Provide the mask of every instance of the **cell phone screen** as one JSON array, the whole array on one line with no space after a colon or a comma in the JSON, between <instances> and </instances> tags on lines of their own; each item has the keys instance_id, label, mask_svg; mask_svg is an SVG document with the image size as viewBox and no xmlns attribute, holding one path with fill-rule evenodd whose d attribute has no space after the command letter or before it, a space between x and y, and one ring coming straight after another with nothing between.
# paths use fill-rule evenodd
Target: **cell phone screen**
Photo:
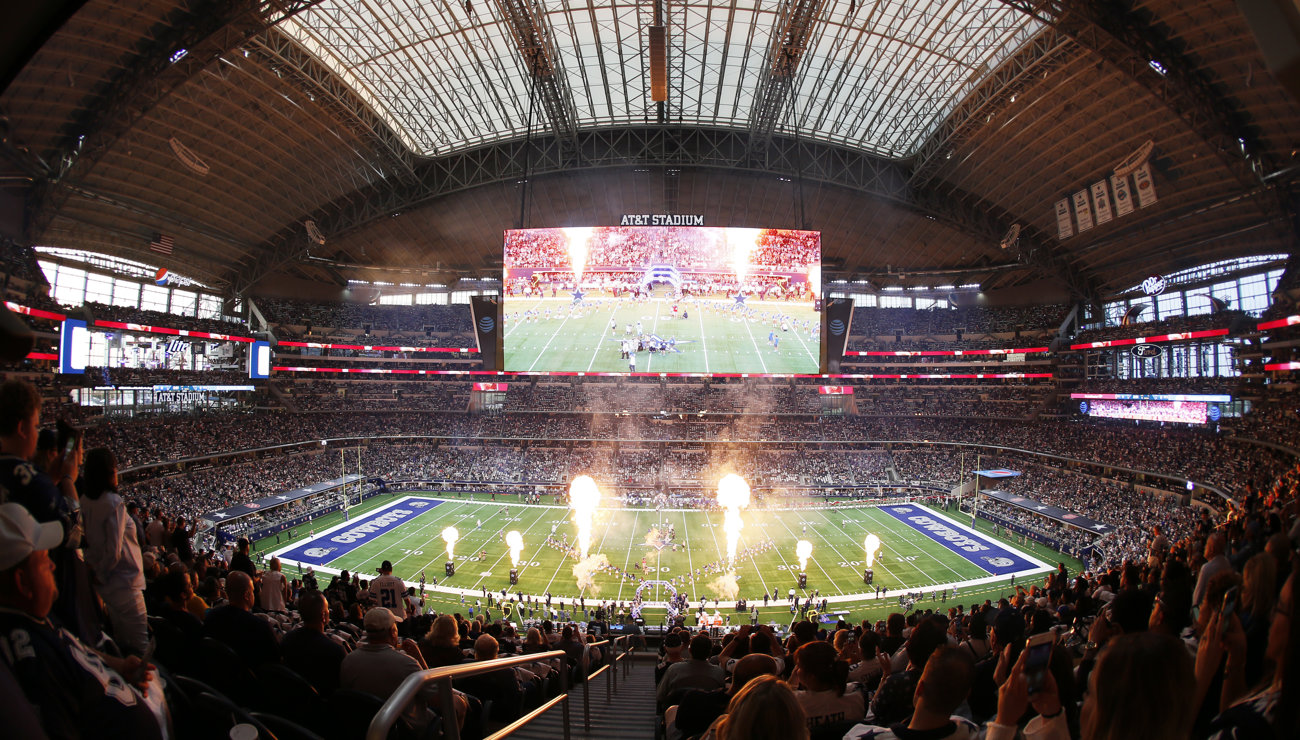
<instances>
[{"instance_id":1,"label":"cell phone screen","mask_svg":"<svg viewBox=\"0 0 1300 740\"><path fill-rule=\"evenodd\" d=\"M1052 646L1052 642L1041 642L1026 647L1025 666L1024 670L1029 694L1035 694L1041 690L1050 661Z\"/></svg>"}]
</instances>

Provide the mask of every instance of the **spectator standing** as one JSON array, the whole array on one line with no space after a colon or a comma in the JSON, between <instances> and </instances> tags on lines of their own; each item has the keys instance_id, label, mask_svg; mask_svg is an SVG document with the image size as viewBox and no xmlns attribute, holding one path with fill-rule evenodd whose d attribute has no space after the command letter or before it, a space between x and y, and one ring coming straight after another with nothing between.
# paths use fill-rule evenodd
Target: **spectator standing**
<instances>
[{"instance_id":1,"label":"spectator standing","mask_svg":"<svg viewBox=\"0 0 1300 740\"><path fill-rule=\"evenodd\" d=\"M114 637L125 650L142 656L147 650L149 641L144 591L145 581L139 535L118 491L117 459L109 449L100 447L87 451L82 485L82 502L87 544L86 557L95 574L95 590L103 601L112 625Z\"/></svg>"},{"instance_id":2,"label":"spectator standing","mask_svg":"<svg viewBox=\"0 0 1300 740\"><path fill-rule=\"evenodd\" d=\"M406 589L405 583L392 575L392 565L390 561L384 559L377 571L380 575L369 583L369 595L371 603L390 610L399 622L406 616L403 595Z\"/></svg>"},{"instance_id":3,"label":"spectator standing","mask_svg":"<svg viewBox=\"0 0 1300 740\"><path fill-rule=\"evenodd\" d=\"M236 543L235 551L231 557L229 566L229 570L242 572L248 575L251 579L256 577L257 573L256 569L249 555L250 548L250 544L247 538L239 537ZM344 574L346 577L346 570Z\"/></svg>"},{"instance_id":4,"label":"spectator standing","mask_svg":"<svg viewBox=\"0 0 1300 740\"><path fill-rule=\"evenodd\" d=\"M65 626L87 644L97 644L100 638L100 618L90 584L90 574L78 550L81 545L81 520L80 503L75 484L80 466L81 446L79 442L58 460L53 477L36 470L33 463L39 436L41 397L34 385L21 381L8 381L0 385L0 490L7 491L7 500L19 503L40 523L59 521L62 525L63 541L49 553L57 567L59 586L54 611Z\"/></svg>"},{"instance_id":5,"label":"spectator standing","mask_svg":"<svg viewBox=\"0 0 1300 740\"><path fill-rule=\"evenodd\" d=\"M260 593L262 609L269 612L286 613L286 604L289 599L289 586L286 578L281 571L281 563L279 558L272 558L269 570L262 572Z\"/></svg>"}]
</instances>

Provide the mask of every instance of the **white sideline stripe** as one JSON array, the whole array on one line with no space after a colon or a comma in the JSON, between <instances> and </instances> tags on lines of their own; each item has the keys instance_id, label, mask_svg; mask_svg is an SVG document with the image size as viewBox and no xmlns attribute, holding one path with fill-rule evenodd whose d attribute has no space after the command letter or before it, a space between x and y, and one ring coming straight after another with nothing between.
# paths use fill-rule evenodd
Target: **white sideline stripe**
<instances>
[{"instance_id":1,"label":"white sideline stripe","mask_svg":"<svg viewBox=\"0 0 1300 740\"><path fill-rule=\"evenodd\" d=\"M1011 545L990 540L987 536L929 507L925 507L927 514L942 519L953 527L996 545L1023 558L1036 567L1007 574L984 577L951 583L904 588L875 600L873 593L865 592L824 597L828 604L896 600L899 593L928 593L942 591L956 587L964 590L976 586L1010 581L1012 577L1021 578L1055 570L1054 567ZM437 501L451 503L481 503L477 501L420 496L406 496L392 504L372 510L363 515L368 518L389 508L402 505L409 501ZM343 522L327 529L311 538L272 551L269 557L279 557L282 553L356 524L356 520ZM426 584L425 591L443 593L456 596L482 596L482 589L469 589ZM281 557L282 564L313 568L315 572L338 576L342 570ZM642 608L667 608L668 601L653 602L645 601ZM784 509L760 509L757 511L798 511L816 507L801 507ZM736 601L717 603L716 609L734 608ZM578 598L579 594L551 594L556 599ZM517 504L523 506L543 508L564 509L568 507ZM419 587L419 581L403 581L407 587ZM659 511L700 511L697 509L663 509ZM835 507L823 508L818 511L833 511ZM627 510L602 507L602 510Z\"/></svg>"}]
</instances>

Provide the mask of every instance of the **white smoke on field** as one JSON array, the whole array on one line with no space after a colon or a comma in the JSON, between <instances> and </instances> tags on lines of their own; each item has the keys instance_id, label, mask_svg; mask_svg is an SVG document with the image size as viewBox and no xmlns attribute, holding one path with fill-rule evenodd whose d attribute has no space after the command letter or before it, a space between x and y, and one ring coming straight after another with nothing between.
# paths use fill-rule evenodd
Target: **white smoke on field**
<instances>
[{"instance_id":1,"label":"white smoke on field","mask_svg":"<svg viewBox=\"0 0 1300 740\"><path fill-rule=\"evenodd\" d=\"M730 601L735 600L739 592L738 578L734 572L730 572L720 576L709 583L708 587L718 600Z\"/></svg>"},{"instance_id":2,"label":"white smoke on field","mask_svg":"<svg viewBox=\"0 0 1300 740\"><path fill-rule=\"evenodd\" d=\"M573 574L579 589L588 591L594 596L599 594L599 589L595 583L595 574L609 567L610 563L605 554L601 553L586 558L573 566Z\"/></svg>"}]
</instances>

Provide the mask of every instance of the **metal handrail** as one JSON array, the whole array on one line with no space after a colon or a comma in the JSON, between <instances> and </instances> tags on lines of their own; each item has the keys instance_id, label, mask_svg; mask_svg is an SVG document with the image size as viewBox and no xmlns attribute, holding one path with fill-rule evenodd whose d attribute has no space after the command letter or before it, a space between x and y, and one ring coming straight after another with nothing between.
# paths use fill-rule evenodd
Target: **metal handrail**
<instances>
[{"instance_id":1,"label":"metal handrail","mask_svg":"<svg viewBox=\"0 0 1300 740\"><path fill-rule=\"evenodd\" d=\"M451 680L502 669L554 659L562 659L560 694L489 736L486 740L502 740L559 704L563 705L563 740L570 738L569 673L566 651L551 651L423 670L408 676L371 721L366 736L367 740L384 740L402 712L428 684L438 682L445 738L459 740L459 729L456 725ZM617 690L617 664L629 656L632 651L627 645L628 636L623 636L585 644L581 665L583 676L588 685L602 673L606 674L606 703L610 703L612 696ZM605 664L589 674L589 649L621 644L625 648L605 658ZM590 733L590 691L583 690L584 728ZM629 663L623 665L626 678Z\"/></svg>"},{"instance_id":2,"label":"metal handrail","mask_svg":"<svg viewBox=\"0 0 1300 740\"><path fill-rule=\"evenodd\" d=\"M567 665L567 653L561 650L549 651L423 670L409 675L373 717L366 734L367 740L384 740L402 712L429 683L438 682L445 738L459 740L451 682L453 678L461 678L553 659L564 660L564 667L561 671L561 694L506 728L513 731L558 703L562 703L564 718L564 740L569 740L569 675ZM500 732L492 737L503 737Z\"/></svg>"}]
</instances>

